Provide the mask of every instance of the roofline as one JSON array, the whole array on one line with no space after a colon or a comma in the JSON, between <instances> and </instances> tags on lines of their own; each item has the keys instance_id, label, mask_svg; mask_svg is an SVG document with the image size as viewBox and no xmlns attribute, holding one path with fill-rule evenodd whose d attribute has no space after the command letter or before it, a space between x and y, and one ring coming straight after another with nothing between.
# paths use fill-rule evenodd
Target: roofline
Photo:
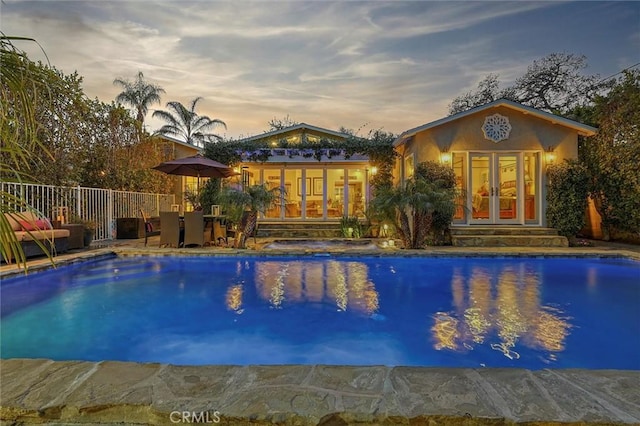
<instances>
[{"instance_id":1,"label":"roofline","mask_svg":"<svg viewBox=\"0 0 640 426\"><path fill-rule=\"evenodd\" d=\"M156 136L164 139L170 142L197 150L198 152L202 152L204 148L176 139L170 136L157 134Z\"/></svg>"},{"instance_id":2,"label":"roofline","mask_svg":"<svg viewBox=\"0 0 640 426\"><path fill-rule=\"evenodd\" d=\"M470 109L411 129L404 132L393 142L393 146L397 147L419 132L433 128L479 112L485 110L502 106L523 112L551 122L557 124L574 129L582 136L592 136L597 132L596 128L562 117L503 98Z\"/></svg>"},{"instance_id":3,"label":"roofline","mask_svg":"<svg viewBox=\"0 0 640 426\"><path fill-rule=\"evenodd\" d=\"M301 129L306 129L328 134L338 137L347 139L350 135L348 134L339 132L310 125L305 123L299 123L299 124L291 126L281 129L241 139L238 141L247 142L256 140L260 140L281 134Z\"/></svg>"}]
</instances>

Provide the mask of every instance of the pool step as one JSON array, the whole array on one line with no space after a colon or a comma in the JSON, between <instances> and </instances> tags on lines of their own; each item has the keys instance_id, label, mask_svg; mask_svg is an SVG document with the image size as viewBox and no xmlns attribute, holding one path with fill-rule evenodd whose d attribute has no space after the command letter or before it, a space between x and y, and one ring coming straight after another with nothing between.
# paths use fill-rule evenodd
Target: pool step
<instances>
[{"instance_id":1,"label":"pool step","mask_svg":"<svg viewBox=\"0 0 640 426\"><path fill-rule=\"evenodd\" d=\"M284 222L277 222L259 221L257 237L280 238L338 238L342 236L339 222L334 222L307 221L298 223Z\"/></svg>"},{"instance_id":2,"label":"pool step","mask_svg":"<svg viewBox=\"0 0 640 426\"><path fill-rule=\"evenodd\" d=\"M504 227L500 226L490 227L471 227L452 227L451 231L452 237L452 245L460 247L568 247L568 240L563 236L559 236L556 230L551 228L533 227Z\"/></svg>"}]
</instances>

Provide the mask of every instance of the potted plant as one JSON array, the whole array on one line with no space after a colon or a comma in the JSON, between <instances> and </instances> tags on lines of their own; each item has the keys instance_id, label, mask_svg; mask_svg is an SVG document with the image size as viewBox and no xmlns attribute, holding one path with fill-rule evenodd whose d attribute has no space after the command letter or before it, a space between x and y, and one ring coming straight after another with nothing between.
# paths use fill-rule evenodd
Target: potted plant
<instances>
[{"instance_id":1,"label":"potted plant","mask_svg":"<svg viewBox=\"0 0 640 426\"><path fill-rule=\"evenodd\" d=\"M89 247L94 237L97 226L96 222L83 220L82 223L84 226L84 245L85 247Z\"/></svg>"},{"instance_id":2,"label":"potted plant","mask_svg":"<svg viewBox=\"0 0 640 426\"><path fill-rule=\"evenodd\" d=\"M80 216L73 214L70 219L70 224L77 224L83 226L83 246L88 247L91 243L94 237L97 226L96 222L94 221L82 219Z\"/></svg>"}]
</instances>

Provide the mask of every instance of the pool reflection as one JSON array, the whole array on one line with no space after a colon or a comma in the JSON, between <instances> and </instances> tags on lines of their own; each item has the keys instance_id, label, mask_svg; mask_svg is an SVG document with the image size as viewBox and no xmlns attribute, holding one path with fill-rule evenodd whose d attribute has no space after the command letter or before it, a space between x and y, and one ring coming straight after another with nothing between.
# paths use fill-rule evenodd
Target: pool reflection
<instances>
[{"instance_id":1,"label":"pool reflection","mask_svg":"<svg viewBox=\"0 0 640 426\"><path fill-rule=\"evenodd\" d=\"M451 283L453 311L434 313L431 334L434 342L433 347L438 350L466 351L487 343L491 349L502 352L504 356L513 359L518 359L521 355L514 349L518 343L528 348L539 349L549 352L547 356L549 361L555 359L555 353L565 350L565 341L571 328L570 320L559 309L541 304L540 290L541 282L538 273L509 265L497 271L475 265L471 271L464 271L458 267L453 268ZM489 342L490 338L495 335L498 341Z\"/></svg>"},{"instance_id":2,"label":"pool reflection","mask_svg":"<svg viewBox=\"0 0 640 426\"><path fill-rule=\"evenodd\" d=\"M273 308L281 308L284 302L300 303L305 302L334 304L339 311L354 311L370 315L378 311L379 305L379 295L375 288L375 284L369 278L368 266L361 262L329 261L325 262L277 261L256 262L255 269L255 283L257 292L260 298L269 302Z\"/></svg>"}]
</instances>

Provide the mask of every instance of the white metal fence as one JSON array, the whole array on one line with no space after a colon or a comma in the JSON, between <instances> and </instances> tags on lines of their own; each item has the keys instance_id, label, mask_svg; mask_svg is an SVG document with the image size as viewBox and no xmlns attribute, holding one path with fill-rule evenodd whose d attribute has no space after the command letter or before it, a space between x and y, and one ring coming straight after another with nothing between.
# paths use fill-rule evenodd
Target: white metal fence
<instances>
[{"instance_id":1,"label":"white metal fence","mask_svg":"<svg viewBox=\"0 0 640 426\"><path fill-rule=\"evenodd\" d=\"M158 216L160 211L170 210L175 201L175 195L131 192L105 189L80 187L63 187L47 185L25 184L2 182L0 188L4 192L9 193L18 197L37 210L44 216L56 221L64 215L67 221L80 219L84 221L90 221L96 223L96 229L94 240L98 241L116 238L116 219L124 217L140 217L140 208L149 216ZM16 209L21 208L16 205Z\"/></svg>"}]
</instances>

